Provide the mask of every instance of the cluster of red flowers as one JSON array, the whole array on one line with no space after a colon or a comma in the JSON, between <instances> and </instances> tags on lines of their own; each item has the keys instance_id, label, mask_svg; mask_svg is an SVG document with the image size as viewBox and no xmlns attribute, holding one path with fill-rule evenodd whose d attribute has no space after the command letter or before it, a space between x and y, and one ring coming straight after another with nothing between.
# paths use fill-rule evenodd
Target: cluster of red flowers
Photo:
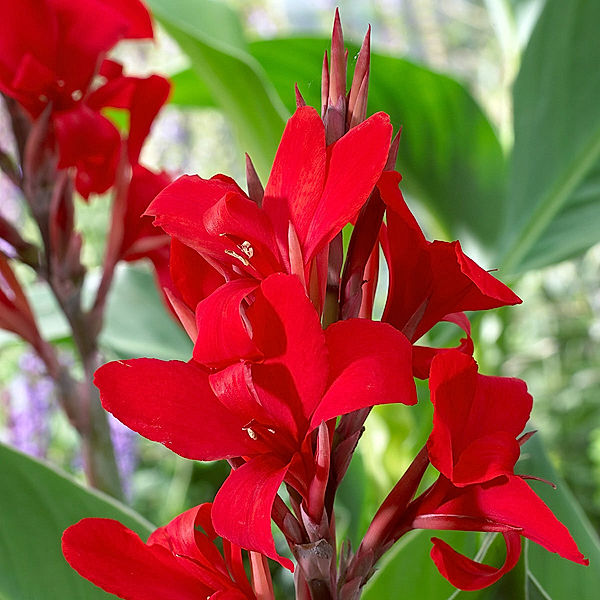
<instances>
[{"instance_id":1,"label":"cluster of red flowers","mask_svg":"<svg viewBox=\"0 0 600 600\"><path fill-rule=\"evenodd\" d=\"M140 152L156 115L167 100L170 89L170 81L159 75L140 77L125 75L121 64L106 55L120 40L153 38L151 17L141 0L18 0L5 3L0 28L0 88L11 116L17 149L17 166L2 152L9 175L20 189L42 234L43 250L24 241L11 223L0 215L0 237L12 247L17 258L31 266L57 290L82 279L81 252L82 238L75 230L72 187L84 198L113 189L112 221L107 243L105 278L98 300L102 304L110 283L114 266L120 260L131 261L146 257L152 260L163 286L168 284L168 237L152 226L152 218L142 216L152 198L170 182L168 174L154 172L139 164ZM24 295L5 255L0 251L0 265L8 292L0 289L0 326L16 333L44 354L44 345ZM105 114L112 109L125 113L128 124L121 132Z\"/></svg>"},{"instance_id":2,"label":"cluster of red flowers","mask_svg":"<svg viewBox=\"0 0 600 600\"><path fill-rule=\"evenodd\" d=\"M266 556L294 571L294 563L276 550L271 528L272 519L283 532L296 563L296 590L301 598L358 598L379 557L401 536L415 528L501 532L506 540L507 559L500 569L474 562L435 537L432 557L443 576L460 589L473 590L492 584L519 561L522 535L574 562L586 563L569 533L514 469L527 434L522 435L533 402L522 380L478 374L466 311L483 310L521 302L513 292L464 254L458 242L427 241L399 191L400 176L394 169L398 147L388 116L380 112L365 120L369 62L368 35L362 47L350 91L346 93L346 60L340 26L336 19L330 62L324 60L322 115L297 96L298 107L285 129L265 188L248 162L248 195L230 177L181 177L158 194L147 209L160 233L171 237L168 296L174 312L195 344L190 362L138 359L108 363L95 373L103 406L132 429L187 458L197 460L227 459L233 469L212 502L188 511L152 535L146 544L116 521L87 519L66 530L63 541L64 556L77 571L103 588L125 598L273 598ZM131 116L127 155L143 187L148 173L135 162L151 121L168 92L164 79L125 77L115 62L100 58L119 38L151 36L149 18L137 1L31 2L35 7L30 39L17 42L0 59L0 85L35 118L47 113L59 151L60 167L75 167L77 188L82 195L105 190L112 183L122 138L100 110L108 106L128 109ZM358 549L336 561L334 497L361 436L370 408L379 404L416 404L415 378L428 379L434 411L433 429L427 443L377 512ZM418 346L419 339L440 321L456 323L467 334L456 349ZM389 269L389 287L382 321L372 319L381 247ZM119 255L134 257L147 250L148 234L127 223ZM440 472L435 484L416 494L429 464ZM350 222L355 224L345 256L341 231ZM252 583L246 577L241 548L249 552ZM79 34L93 9L96 27ZM139 206L125 202L123 211L140 216ZM213 543L217 535L223 539L222 554ZM289 492L287 503L278 495L283 487Z\"/></svg>"}]
</instances>

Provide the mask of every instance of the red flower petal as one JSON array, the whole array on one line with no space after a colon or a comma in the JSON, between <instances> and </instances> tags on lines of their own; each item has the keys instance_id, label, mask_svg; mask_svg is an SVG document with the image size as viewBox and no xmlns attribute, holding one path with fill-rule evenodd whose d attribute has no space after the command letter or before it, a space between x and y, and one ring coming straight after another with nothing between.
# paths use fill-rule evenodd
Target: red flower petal
<instances>
[{"instance_id":1,"label":"red flower petal","mask_svg":"<svg viewBox=\"0 0 600 600\"><path fill-rule=\"evenodd\" d=\"M167 245L169 241L167 236L158 229L153 226L151 217L144 215L149 204L157 194L170 183L170 177L164 172L156 173L138 164L132 167L132 174L127 193L125 212L123 219L123 236L120 253L121 257L130 261L137 260L144 257L158 245Z\"/></svg>"},{"instance_id":2,"label":"red flower petal","mask_svg":"<svg viewBox=\"0 0 600 600\"><path fill-rule=\"evenodd\" d=\"M397 185L401 175L394 172L385 172L377 184L387 208L387 258L390 270L389 292L383 319L403 331L414 342L447 314L469 310L482 310L522 302L511 290L477 265L462 252L459 242L428 242L407 206ZM412 285L405 285L408 280Z\"/></svg>"},{"instance_id":3,"label":"red flower petal","mask_svg":"<svg viewBox=\"0 0 600 600\"><path fill-rule=\"evenodd\" d=\"M507 548L505 562L499 569L474 561L452 549L447 543L438 538L432 538L434 545L431 551L431 557L442 575L453 585L461 590L470 591L481 589L494 583L517 564L521 551L521 544L520 535L513 533L503 533Z\"/></svg>"},{"instance_id":4,"label":"red flower petal","mask_svg":"<svg viewBox=\"0 0 600 600\"><path fill-rule=\"evenodd\" d=\"M198 335L194 348L194 359L200 363L210 367L223 367L230 363L241 359L262 358L262 354L257 346L253 341L244 316L242 306L242 302L247 295L256 289L258 283L252 280L240 279L226 283L197 305L196 310L196 320L198 331Z\"/></svg>"},{"instance_id":5,"label":"red flower petal","mask_svg":"<svg viewBox=\"0 0 600 600\"><path fill-rule=\"evenodd\" d=\"M161 544L147 545L133 532L120 523L110 519L84 519L64 532L62 540L63 553L67 561L78 573L106 591L128 600L146 600L153 597L168 600L196 600L200 597L207 597L215 590L201 581L202 569L189 561L178 558Z\"/></svg>"},{"instance_id":6,"label":"red flower petal","mask_svg":"<svg viewBox=\"0 0 600 600\"><path fill-rule=\"evenodd\" d=\"M86 100L87 104L96 111L106 107L110 107L128 110L130 114L128 146L127 147L129 159L133 165L137 162L141 149L156 115L167 100L170 90L170 82L162 76L152 75L146 78L123 76L116 77L91 93Z\"/></svg>"},{"instance_id":7,"label":"red flower petal","mask_svg":"<svg viewBox=\"0 0 600 600\"><path fill-rule=\"evenodd\" d=\"M312 417L311 428L315 428L323 421L362 408L379 404L397 402L412 405L417 403L411 364L411 345L404 335L389 325L362 319L353 319L330 324L325 333L330 359L330 387Z\"/></svg>"},{"instance_id":8,"label":"red flower petal","mask_svg":"<svg viewBox=\"0 0 600 600\"><path fill-rule=\"evenodd\" d=\"M211 460L239 456L249 453L253 447L250 439L243 429L246 422L219 402L209 386L207 373L193 364L176 361L167 362L154 359L136 359L108 363L96 371L95 382L99 390L103 406L125 424L148 439L159 442L184 457L200 460Z\"/></svg>"},{"instance_id":9,"label":"red flower petal","mask_svg":"<svg viewBox=\"0 0 600 600\"><path fill-rule=\"evenodd\" d=\"M207 232L220 242L221 246L215 256L216 260L231 262L237 267L255 277L265 277L271 273L282 270L277 247L271 224L266 215L258 206L244 195L237 193L228 193L205 212L203 216L203 223Z\"/></svg>"},{"instance_id":10,"label":"red flower petal","mask_svg":"<svg viewBox=\"0 0 600 600\"><path fill-rule=\"evenodd\" d=\"M210 570L220 572L228 580L229 576L225 562L217 547L213 544L213 540L217 537L212 524L211 515L211 503L206 503L188 510L174 518L170 523L153 531L148 540L148 545L158 544L164 546L174 555L188 558L199 563ZM220 587L217 582L221 579L217 575L212 583L216 588ZM194 572L193 564L189 564L190 572Z\"/></svg>"},{"instance_id":11,"label":"red flower petal","mask_svg":"<svg viewBox=\"0 0 600 600\"><path fill-rule=\"evenodd\" d=\"M289 371L301 402L304 418L308 419L325 391L328 374L327 350L318 315L299 280L296 276L274 274L263 281L255 301L247 311L247 315L252 325L253 341L265 356L266 364L281 364Z\"/></svg>"},{"instance_id":12,"label":"red flower petal","mask_svg":"<svg viewBox=\"0 0 600 600\"><path fill-rule=\"evenodd\" d=\"M519 448L516 437L523 429L529 417L532 401L524 382L514 378L482 376L477 373L477 365L472 358L456 350L449 350L433 358L430 375L431 400L434 405L433 430L428 441L428 452L432 464L456 485L464 485L486 481L503 474L512 474L514 465L519 455Z\"/></svg>"},{"instance_id":13,"label":"red flower petal","mask_svg":"<svg viewBox=\"0 0 600 600\"><path fill-rule=\"evenodd\" d=\"M483 518L494 523L519 528L522 535L567 559L583 565L589 564L579 551L576 544L567 529L554 515L548 507L535 493L524 480L517 476L497 478L495 481L463 488L455 497L439 506L434 512L441 514L453 514L476 518Z\"/></svg>"},{"instance_id":14,"label":"red flower petal","mask_svg":"<svg viewBox=\"0 0 600 600\"><path fill-rule=\"evenodd\" d=\"M232 472L221 487L214 500L212 514L213 522L216 532L224 538L244 548L259 552L276 561L293 572L293 564L289 559L278 556L271 531L271 513L275 497L288 469L288 465L271 455L257 456Z\"/></svg>"},{"instance_id":15,"label":"red flower petal","mask_svg":"<svg viewBox=\"0 0 600 600\"><path fill-rule=\"evenodd\" d=\"M198 303L207 297L218 288L225 283L223 276L196 251L175 238L171 238L170 271L174 286L180 294L185 303L194 311Z\"/></svg>"},{"instance_id":16,"label":"red flower petal","mask_svg":"<svg viewBox=\"0 0 600 600\"><path fill-rule=\"evenodd\" d=\"M104 4L113 8L125 19L128 24L125 34L126 39L141 39L153 37L152 22L147 8L141 0L99 0Z\"/></svg>"},{"instance_id":17,"label":"red flower petal","mask_svg":"<svg viewBox=\"0 0 600 600\"><path fill-rule=\"evenodd\" d=\"M370 194L381 174L387 160L392 132L389 116L384 113L377 113L352 129L339 140L331 146L327 168L327 178L321 199L316 205L307 209L308 230L304 236L299 232L300 239L305 249L304 253L305 263L309 262L347 223L354 219Z\"/></svg>"},{"instance_id":18,"label":"red flower petal","mask_svg":"<svg viewBox=\"0 0 600 600\"><path fill-rule=\"evenodd\" d=\"M12 82L21 60L29 53L38 61L48 56L49 49L56 46L56 39L58 32L56 18L47 2L40 3L36 0L22 0L18 2L12 2L4 3L0 25L0 89L11 95ZM50 57L50 64L43 63L50 67L54 66L51 61L54 57Z\"/></svg>"},{"instance_id":19,"label":"red flower petal","mask_svg":"<svg viewBox=\"0 0 600 600\"><path fill-rule=\"evenodd\" d=\"M99 59L121 39L126 37L130 24L126 16L109 4L111 0L89 0L82 2L75 0L53 0L52 3L55 10L60 29L56 54L56 74L65 81L65 89L69 94L74 90L86 91L99 63ZM127 0L125 5L130 4L132 0Z\"/></svg>"},{"instance_id":20,"label":"red flower petal","mask_svg":"<svg viewBox=\"0 0 600 600\"><path fill-rule=\"evenodd\" d=\"M184 175L169 185L156 197L147 210L147 214L155 216L154 224L163 228L166 233L194 249L202 254L207 252L217 255L223 255L223 241L207 231L203 219L204 213L229 192L245 195L234 180L224 176L216 176L207 180L194 176Z\"/></svg>"},{"instance_id":21,"label":"red flower petal","mask_svg":"<svg viewBox=\"0 0 600 600\"><path fill-rule=\"evenodd\" d=\"M314 108L305 106L298 109L288 121L279 145L264 195L263 208L273 224L279 246L283 254L287 254L288 224L292 223L301 241L305 241L312 217L321 198L325 182L326 169L325 130L321 119Z\"/></svg>"},{"instance_id":22,"label":"red flower petal","mask_svg":"<svg viewBox=\"0 0 600 600\"><path fill-rule=\"evenodd\" d=\"M119 132L111 122L100 114L83 105L77 109L55 114L53 118L60 157L59 167L64 168L73 166L77 168L76 183L77 190L85 199L92 193L103 193L114 183L119 156L121 140Z\"/></svg>"},{"instance_id":23,"label":"red flower petal","mask_svg":"<svg viewBox=\"0 0 600 600\"><path fill-rule=\"evenodd\" d=\"M520 455L520 447L513 434L503 431L498 431L487 435L483 435L476 439L462 450L453 469L452 480L455 485L461 486L489 481L501 475L513 475L514 467Z\"/></svg>"}]
</instances>

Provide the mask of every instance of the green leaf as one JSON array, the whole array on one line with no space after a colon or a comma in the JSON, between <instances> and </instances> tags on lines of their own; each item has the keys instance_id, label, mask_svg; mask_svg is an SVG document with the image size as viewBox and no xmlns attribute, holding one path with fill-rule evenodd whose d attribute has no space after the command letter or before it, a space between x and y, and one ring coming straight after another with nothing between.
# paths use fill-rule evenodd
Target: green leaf
<instances>
[{"instance_id":1,"label":"green leaf","mask_svg":"<svg viewBox=\"0 0 600 600\"><path fill-rule=\"evenodd\" d=\"M395 126L403 126L399 157L399 167L404 177L403 188L412 193L432 211L448 237L475 237L481 245L492 246L498 234L497 224L502 215L505 178L505 162L498 139L486 116L466 88L453 79L402 59L372 54L369 112L383 111L389 113ZM250 43L250 50L262 65L290 110L294 107L293 84L297 82L308 104L320 106L320 73L324 50L330 45L326 39L302 39L291 38ZM356 59L358 47L347 43L352 65Z\"/></svg>"},{"instance_id":2,"label":"green leaf","mask_svg":"<svg viewBox=\"0 0 600 600\"><path fill-rule=\"evenodd\" d=\"M170 99L170 103L182 107L216 107L217 105L208 87L193 69L189 68L179 72L169 78L173 86L173 92Z\"/></svg>"},{"instance_id":3,"label":"green leaf","mask_svg":"<svg viewBox=\"0 0 600 600\"><path fill-rule=\"evenodd\" d=\"M140 267L123 266L118 269L109 297L105 319L105 325L100 336L100 345L121 358L146 357L158 358L166 360L189 360L192 352L192 344L186 333L172 318L159 295L152 273L148 270Z\"/></svg>"},{"instance_id":4,"label":"green leaf","mask_svg":"<svg viewBox=\"0 0 600 600\"><path fill-rule=\"evenodd\" d=\"M148 4L156 17L190 59L192 68L203 81L209 93L230 121L237 136L242 149L250 154L259 173L264 176L268 174L287 116L286 110L257 62L247 53L242 29L236 14L223 3L207 0L149 0Z\"/></svg>"},{"instance_id":5,"label":"green leaf","mask_svg":"<svg viewBox=\"0 0 600 600\"><path fill-rule=\"evenodd\" d=\"M511 163L511 175L507 198L507 220L501 249L503 269L516 273L532 266L540 267L566 258L600 240L598 222L600 191L598 184L598 171L600 167L600 111L597 106L600 95L600 46L598 42L597 25L600 20L600 3L587 0L558 1L550 0L546 4L530 39L514 89L514 120L515 142ZM595 232L589 219L596 219Z\"/></svg>"},{"instance_id":6,"label":"green leaf","mask_svg":"<svg viewBox=\"0 0 600 600\"><path fill-rule=\"evenodd\" d=\"M146 539L153 527L133 511L100 493L89 491L69 477L42 463L0 444L0 479L2 483L0 497L0 596L4 600L89 600L114 598L78 575L66 562L62 555L60 543L63 530L84 517L100 517L117 519Z\"/></svg>"}]
</instances>

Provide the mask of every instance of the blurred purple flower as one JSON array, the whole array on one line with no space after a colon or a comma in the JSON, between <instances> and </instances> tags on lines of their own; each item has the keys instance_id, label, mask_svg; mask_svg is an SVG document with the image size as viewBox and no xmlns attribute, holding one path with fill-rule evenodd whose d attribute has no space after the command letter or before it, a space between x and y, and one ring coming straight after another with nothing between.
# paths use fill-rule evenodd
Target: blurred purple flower
<instances>
[{"instance_id":1,"label":"blurred purple flower","mask_svg":"<svg viewBox=\"0 0 600 600\"><path fill-rule=\"evenodd\" d=\"M50 441L50 415L54 408L54 387L52 381L44 375L44 369L42 361L31 353L24 353L19 362L21 372L9 385L7 397L7 441L16 448L34 457L42 458L46 456Z\"/></svg>"},{"instance_id":2,"label":"blurred purple flower","mask_svg":"<svg viewBox=\"0 0 600 600\"><path fill-rule=\"evenodd\" d=\"M125 497L131 501L132 489L132 477L135 471L138 461L138 434L127 427L110 414L108 414L110 431L118 469Z\"/></svg>"}]
</instances>

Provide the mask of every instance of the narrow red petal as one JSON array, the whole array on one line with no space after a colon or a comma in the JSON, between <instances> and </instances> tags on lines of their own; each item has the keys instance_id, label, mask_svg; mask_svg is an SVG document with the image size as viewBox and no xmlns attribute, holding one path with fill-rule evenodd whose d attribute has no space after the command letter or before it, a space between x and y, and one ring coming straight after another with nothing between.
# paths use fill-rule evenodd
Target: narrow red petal
<instances>
[{"instance_id":1,"label":"narrow red petal","mask_svg":"<svg viewBox=\"0 0 600 600\"><path fill-rule=\"evenodd\" d=\"M475 485L464 488L456 497L441 505L435 512L460 514L471 517L482 517L499 524L506 524L520 529L522 535L567 559L583 565L588 564L565 526L557 519L549 508L535 493L524 480L517 476L510 476L480 485Z\"/></svg>"},{"instance_id":2,"label":"narrow red petal","mask_svg":"<svg viewBox=\"0 0 600 600\"><path fill-rule=\"evenodd\" d=\"M317 112L311 107L303 107L296 110L293 116L289 119L280 142L264 195L263 207L272 222L278 242L283 252L287 247L288 224L291 220L301 242L305 241L312 217L320 201L325 182L326 166L325 135L324 126Z\"/></svg>"},{"instance_id":3,"label":"narrow red petal","mask_svg":"<svg viewBox=\"0 0 600 600\"><path fill-rule=\"evenodd\" d=\"M198 304L218 288L225 283L223 276L195 250L184 244L175 238L171 238L171 242L169 267L171 278L178 294L187 306L194 312Z\"/></svg>"},{"instance_id":4,"label":"narrow red petal","mask_svg":"<svg viewBox=\"0 0 600 600\"><path fill-rule=\"evenodd\" d=\"M208 569L217 572L214 579L219 580L218 572L228 579L229 575L223 557L213 542L216 536L212 525L211 514L211 503L206 503L190 509L179 515L166 525L155 530L148 539L148 545L158 544L164 546L174 555L188 558L202 565ZM188 566L193 573L193 564ZM215 580L212 584L218 586ZM186 567L185 563L181 566Z\"/></svg>"},{"instance_id":5,"label":"narrow red petal","mask_svg":"<svg viewBox=\"0 0 600 600\"><path fill-rule=\"evenodd\" d=\"M452 549L447 543L438 538L432 538L433 546L431 553L431 557L442 575L453 585L461 590L472 591L484 588L496 582L516 565L519 559L521 551L520 535L513 533L503 533L506 544L506 558L504 564L499 568L495 568L486 564L476 562Z\"/></svg>"},{"instance_id":6,"label":"narrow red petal","mask_svg":"<svg viewBox=\"0 0 600 600\"><path fill-rule=\"evenodd\" d=\"M245 297L257 288L257 281L243 279L227 282L196 306L196 320L198 331L198 335L194 348L194 359L205 366L220 368L241 359L262 358L262 353L251 338L252 332L248 327L244 316L242 303Z\"/></svg>"}]
</instances>

